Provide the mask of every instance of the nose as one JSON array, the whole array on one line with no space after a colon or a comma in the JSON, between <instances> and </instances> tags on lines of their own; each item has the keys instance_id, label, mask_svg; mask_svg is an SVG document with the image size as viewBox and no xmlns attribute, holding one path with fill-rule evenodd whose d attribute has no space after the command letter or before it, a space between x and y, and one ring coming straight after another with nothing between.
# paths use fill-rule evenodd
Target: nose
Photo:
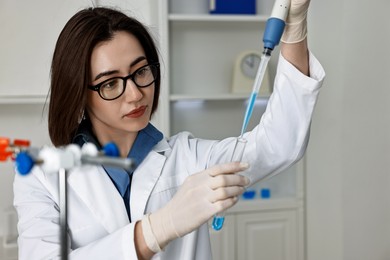
<instances>
[{"instance_id":1,"label":"nose","mask_svg":"<svg viewBox=\"0 0 390 260\"><path fill-rule=\"evenodd\" d=\"M127 79L126 85L126 89L124 94L126 102L133 102L138 101L143 98L143 94L140 90L131 79Z\"/></svg>"}]
</instances>

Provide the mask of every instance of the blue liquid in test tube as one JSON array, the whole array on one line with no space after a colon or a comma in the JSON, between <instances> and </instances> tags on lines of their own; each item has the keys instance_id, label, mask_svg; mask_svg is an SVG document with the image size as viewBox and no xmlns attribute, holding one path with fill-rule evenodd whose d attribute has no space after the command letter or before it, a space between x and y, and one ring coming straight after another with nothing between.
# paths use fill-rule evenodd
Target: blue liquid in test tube
<instances>
[{"instance_id":1,"label":"blue liquid in test tube","mask_svg":"<svg viewBox=\"0 0 390 260\"><path fill-rule=\"evenodd\" d=\"M220 231L218 230L222 229L224 222L225 218L224 216L220 216L216 215L213 219L212 224L212 228L217 231Z\"/></svg>"}]
</instances>

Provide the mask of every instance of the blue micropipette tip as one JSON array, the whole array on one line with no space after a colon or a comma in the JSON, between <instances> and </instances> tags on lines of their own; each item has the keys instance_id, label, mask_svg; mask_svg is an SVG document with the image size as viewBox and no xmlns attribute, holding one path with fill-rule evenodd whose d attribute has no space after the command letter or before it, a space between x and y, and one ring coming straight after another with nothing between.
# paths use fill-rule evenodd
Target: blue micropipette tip
<instances>
[{"instance_id":1,"label":"blue micropipette tip","mask_svg":"<svg viewBox=\"0 0 390 260\"><path fill-rule=\"evenodd\" d=\"M224 223L225 217L221 216L214 216L212 223L212 228L217 231L218 231L222 229Z\"/></svg>"},{"instance_id":2,"label":"blue micropipette tip","mask_svg":"<svg viewBox=\"0 0 390 260\"><path fill-rule=\"evenodd\" d=\"M245 114L240 136L242 136L245 132L247 128L247 126L250 120L253 110L254 106L257 96L257 92L255 91L253 92L252 92Z\"/></svg>"}]
</instances>

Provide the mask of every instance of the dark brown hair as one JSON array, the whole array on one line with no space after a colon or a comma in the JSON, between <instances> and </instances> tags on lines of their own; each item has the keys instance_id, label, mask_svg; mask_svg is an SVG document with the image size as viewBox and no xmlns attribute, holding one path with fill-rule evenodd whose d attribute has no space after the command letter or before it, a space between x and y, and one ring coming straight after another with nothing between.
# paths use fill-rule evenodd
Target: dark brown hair
<instances>
[{"instance_id":1,"label":"dark brown hair","mask_svg":"<svg viewBox=\"0 0 390 260\"><path fill-rule=\"evenodd\" d=\"M90 82L91 65L90 60L93 49L98 43L112 39L115 32L120 31L125 31L135 36L139 41L144 50L148 62L159 62L158 53L154 41L145 26L138 21L116 10L100 7L98 8L88 8L80 11L73 16L67 23L60 34L55 47L51 68L51 74L50 99L48 115L48 124L49 132L52 143L56 146L65 145L71 143L73 137L78 128L80 116L86 105L87 86ZM160 88L160 71L155 83L155 89L152 114L157 110Z\"/></svg>"}]
</instances>

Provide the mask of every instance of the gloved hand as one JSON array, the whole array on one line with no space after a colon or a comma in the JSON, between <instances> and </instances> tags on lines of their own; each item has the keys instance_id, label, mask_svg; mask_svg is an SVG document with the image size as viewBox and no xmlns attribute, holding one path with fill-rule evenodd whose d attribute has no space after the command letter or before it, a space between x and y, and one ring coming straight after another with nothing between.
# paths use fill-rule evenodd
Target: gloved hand
<instances>
[{"instance_id":1,"label":"gloved hand","mask_svg":"<svg viewBox=\"0 0 390 260\"><path fill-rule=\"evenodd\" d=\"M286 20L286 26L284 32L282 36L281 41L285 43L296 43L301 41L305 39L307 35L307 14L310 2L310 0L291 0L290 10Z\"/></svg>"},{"instance_id":2,"label":"gloved hand","mask_svg":"<svg viewBox=\"0 0 390 260\"><path fill-rule=\"evenodd\" d=\"M241 195L245 191L245 186L249 184L249 179L236 173L247 169L248 165L244 163L232 162L211 167L203 171L190 176L186 179L172 199L166 206L151 214L144 216L141 223L146 244L155 253L160 251L172 240L176 238L181 237L196 229L209 220L212 216L229 208L235 204L238 200L237 196Z\"/></svg>"}]
</instances>

